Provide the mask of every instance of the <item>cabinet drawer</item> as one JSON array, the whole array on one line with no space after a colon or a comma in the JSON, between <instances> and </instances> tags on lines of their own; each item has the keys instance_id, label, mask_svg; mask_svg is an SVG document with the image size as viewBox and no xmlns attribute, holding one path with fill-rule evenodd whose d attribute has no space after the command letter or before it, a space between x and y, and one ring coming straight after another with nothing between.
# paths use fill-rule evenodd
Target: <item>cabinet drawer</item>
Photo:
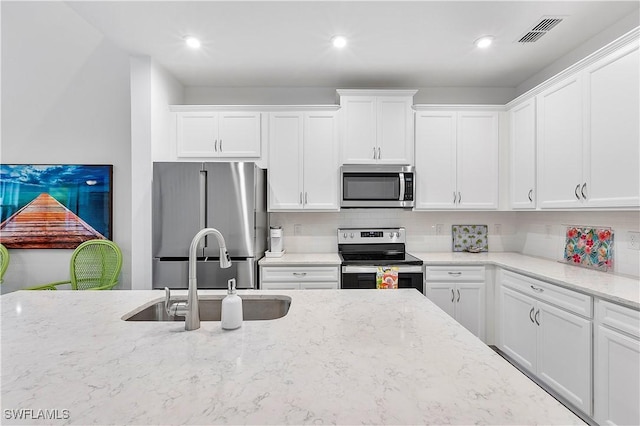
<instances>
[{"instance_id":1,"label":"cabinet drawer","mask_svg":"<svg viewBox=\"0 0 640 426\"><path fill-rule=\"evenodd\" d=\"M301 282L312 281L316 282L321 281L338 281L338 267L270 267L262 267L262 282L276 282L290 281Z\"/></svg>"},{"instance_id":2,"label":"cabinet drawer","mask_svg":"<svg viewBox=\"0 0 640 426\"><path fill-rule=\"evenodd\" d=\"M590 318L593 316L592 301L592 297L584 294L580 293L532 278L505 270L501 270L501 284L536 298L550 303L574 313Z\"/></svg>"},{"instance_id":3,"label":"cabinet drawer","mask_svg":"<svg viewBox=\"0 0 640 426\"><path fill-rule=\"evenodd\" d=\"M453 281L457 282L468 281L485 281L485 270L484 266L455 266L451 267L445 266L427 266L425 272L425 277L426 281Z\"/></svg>"},{"instance_id":4,"label":"cabinet drawer","mask_svg":"<svg viewBox=\"0 0 640 426\"><path fill-rule=\"evenodd\" d=\"M596 317L599 322L610 327L634 336L640 338L640 311L629 308L609 302L601 300L596 300Z\"/></svg>"}]
</instances>

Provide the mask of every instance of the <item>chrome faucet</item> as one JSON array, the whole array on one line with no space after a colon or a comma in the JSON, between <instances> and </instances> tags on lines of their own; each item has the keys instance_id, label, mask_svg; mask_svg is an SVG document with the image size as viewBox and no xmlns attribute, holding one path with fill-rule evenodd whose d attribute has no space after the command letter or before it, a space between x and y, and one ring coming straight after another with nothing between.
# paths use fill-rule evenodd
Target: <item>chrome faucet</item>
<instances>
[{"instance_id":1,"label":"chrome faucet","mask_svg":"<svg viewBox=\"0 0 640 426\"><path fill-rule=\"evenodd\" d=\"M212 234L216 237L219 246L220 254L220 268L229 268L231 265L231 261L226 248L226 244L223 236L216 228L204 228L197 233L192 240L189 251L189 273L188 296L186 302L178 302L171 304L170 290L165 286L165 307L166 311L169 316L185 316L185 330L189 331L198 329L200 326L199 305L197 291L197 281L196 274L197 258L196 253L200 240L207 235Z\"/></svg>"}]
</instances>

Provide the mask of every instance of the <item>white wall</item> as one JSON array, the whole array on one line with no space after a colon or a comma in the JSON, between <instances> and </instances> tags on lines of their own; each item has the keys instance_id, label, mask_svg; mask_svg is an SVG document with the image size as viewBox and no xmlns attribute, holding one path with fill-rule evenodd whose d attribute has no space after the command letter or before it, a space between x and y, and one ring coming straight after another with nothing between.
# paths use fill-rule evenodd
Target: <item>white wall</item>
<instances>
[{"instance_id":1,"label":"white wall","mask_svg":"<svg viewBox=\"0 0 640 426\"><path fill-rule=\"evenodd\" d=\"M569 212L571 211L559 212L539 211L535 212L517 212L517 235L515 240L519 243L516 250L525 254L557 260L562 260L566 231L566 227L571 225L600 226L612 227L614 233L614 272L620 274L640 277L640 251L629 249L628 244L628 231L640 232L640 212L609 211Z\"/></svg>"},{"instance_id":2,"label":"white wall","mask_svg":"<svg viewBox=\"0 0 640 426\"><path fill-rule=\"evenodd\" d=\"M191 86L185 88L185 103L199 105L215 104L220 105L294 105L307 104L330 105L339 103L335 87L197 87ZM503 105L515 98L515 88L502 87L492 88L454 87L420 87L414 98L414 104L494 104Z\"/></svg>"},{"instance_id":3,"label":"white wall","mask_svg":"<svg viewBox=\"0 0 640 426\"><path fill-rule=\"evenodd\" d=\"M283 238L285 250L289 252L335 252L337 248L337 228L352 227L405 227L407 231L407 251L412 252L434 252L451 251L452 245L451 226L455 224L484 224L489 226L489 251L513 251L518 247L516 223L516 213L510 212L415 212L398 209L349 209L338 212L314 213L270 213L270 226L283 226ZM496 233L496 225L499 225L500 231ZM441 225L441 233L437 225Z\"/></svg>"},{"instance_id":4,"label":"white wall","mask_svg":"<svg viewBox=\"0 0 640 426\"><path fill-rule=\"evenodd\" d=\"M150 58L146 57L131 57L132 143L131 158L134 165L131 184L132 190L132 278L131 289L152 289L152 189L153 159L163 157L170 149L170 134L172 119L168 105L183 103L183 87L178 81Z\"/></svg>"},{"instance_id":5,"label":"white wall","mask_svg":"<svg viewBox=\"0 0 640 426\"><path fill-rule=\"evenodd\" d=\"M105 38L62 2L2 2L2 130L1 151L3 163L78 164L114 164L113 239L121 248L125 259L121 280L125 288L129 286L131 270L130 258L131 254L131 190L129 56ZM72 250L10 250L11 262L1 289L3 293L24 287L68 278L69 261Z\"/></svg>"}]
</instances>

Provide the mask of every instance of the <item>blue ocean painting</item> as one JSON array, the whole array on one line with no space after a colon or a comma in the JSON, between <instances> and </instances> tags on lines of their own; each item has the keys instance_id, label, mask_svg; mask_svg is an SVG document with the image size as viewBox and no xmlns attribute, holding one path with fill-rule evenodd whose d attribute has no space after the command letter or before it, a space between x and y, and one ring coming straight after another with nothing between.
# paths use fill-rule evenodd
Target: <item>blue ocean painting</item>
<instances>
[{"instance_id":1,"label":"blue ocean painting","mask_svg":"<svg viewBox=\"0 0 640 426\"><path fill-rule=\"evenodd\" d=\"M24 165L0 164L0 241L9 247L20 248L69 248L77 246L83 239L100 238L112 239L112 165ZM88 235L81 236L83 232Z\"/></svg>"}]
</instances>

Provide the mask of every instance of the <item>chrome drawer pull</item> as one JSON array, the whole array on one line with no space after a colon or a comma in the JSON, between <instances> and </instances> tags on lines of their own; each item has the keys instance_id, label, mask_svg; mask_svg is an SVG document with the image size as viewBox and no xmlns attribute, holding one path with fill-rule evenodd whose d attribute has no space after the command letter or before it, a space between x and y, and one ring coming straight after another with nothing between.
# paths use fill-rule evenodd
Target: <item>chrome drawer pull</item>
<instances>
[{"instance_id":1,"label":"chrome drawer pull","mask_svg":"<svg viewBox=\"0 0 640 426\"><path fill-rule=\"evenodd\" d=\"M296 276L301 276L303 277L307 275L307 273L305 272L293 272L293 275Z\"/></svg>"},{"instance_id":2,"label":"chrome drawer pull","mask_svg":"<svg viewBox=\"0 0 640 426\"><path fill-rule=\"evenodd\" d=\"M458 276L462 274L462 272L448 272L449 275Z\"/></svg>"},{"instance_id":3,"label":"chrome drawer pull","mask_svg":"<svg viewBox=\"0 0 640 426\"><path fill-rule=\"evenodd\" d=\"M541 293L545 290L542 288L536 287L532 285L531 284L530 288L537 292Z\"/></svg>"}]
</instances>

